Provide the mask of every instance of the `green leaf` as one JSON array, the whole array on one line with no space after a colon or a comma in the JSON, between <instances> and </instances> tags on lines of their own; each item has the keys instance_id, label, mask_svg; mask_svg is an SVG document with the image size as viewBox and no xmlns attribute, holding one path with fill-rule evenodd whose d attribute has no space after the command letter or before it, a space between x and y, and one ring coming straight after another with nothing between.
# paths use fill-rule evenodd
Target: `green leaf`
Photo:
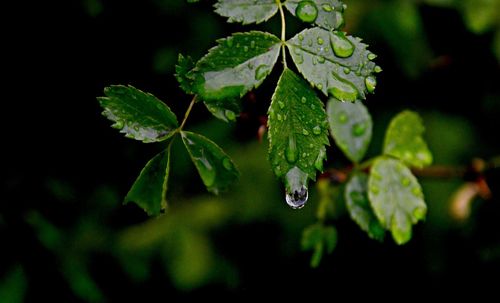
<instances>
[{"instance_id":1,"label":"green leaf","mask_svg":"<svg viewBox=\"0 0 500 303\"><path fill-rule=\"evenodd\" d=\"M168 149L158 154L148 162L131 188L125 199L125 203L134 202L145 211L149 215L158 215L167 207L166 196L170 165L170 150Z\"/></svg>"},{"instance_id":2,"label":"green leaf","mask_svg":"<svg viewBox=\"0 0 500 303\"><path fill-rule=\"evenodd\" d=\"M193 79L188 77L189 72L195 67L195 63L190 56L185 57L180 53L178 57L178 62L175 68L176 73L175 76L178 82L181 89L188 94L193 94L193 90L192 87L193 83Z\"/></svg>"},{"instance_id":3,"label":"green leaf","mask_svg":"<svg viewBox=\"0 0 500 303\"><path fill-rule=\"evenodd\" d=\"M432 155L427 146L427 145L422 136L425 130L422 120L417 113L410 111L403 111L395 117L392 120L386 132L384 144L384 154L392 156L400 159L406 164L411 166L420 167L426 166L432 164Z\"/></svg>"},{"instance_id":4,"label":"green leaf","mask_svg":"<svg viewBox=\"0 0 500 303\"><path fill-rule=\"evenodd\" d=\"M346 186L344 194L348 211L352 219L359 225L361 229L367 233L369 237L380 241L384 239L385 232L374 213L369 203L367 190L368 186L368 176L364 173L359 172L354 174L353 174Z\"/></svg>"},{"instance_id":5,"label":"green leaf","mask_svg":"<svg viewBox=\"0 0 500 303\"><path fill-rule=\"evenodd\" d=\"M290 52L292 58L300 72L311 84L321 90L325 95L329 95L341 101L352 101L364 99L367 92L374 92L376 85L376 80L372 73L382 70L371 61L377 56L367 50L367 45L360 42L362 40L350 36L346 36L343 32L332 32L319 28L313 28L307 29L298 34L287 42L287 46Z\"/></svg>"},{"instance_id":6,"label":"green leaf","mask_svg":"<svg viewBox=\"0 0 500 303\"><path fill-rule=\"evenodd\" d=\"M295 167L299 169L306 174L309 179L316 180L316 170L323 171L323 162L326 157L326 150L325 146L329 144L328 140L326 114L323 103L316 95L307 82L302 79L289 69L285 69L280 78L268 112L269 138L270 145L269 150L270 161L276 176L283 177Z\"/></svg>"},{"instance_id":7,"label":"green leaf","mask_svg":"<svg viewBox=\"0 0 500 303\"><path fill-rule=\"evenodd\" d=\"M260 23L266 21L276 14L278 10L278 6L275 0L261 0L257 1L253 0L219 0L215 5L215 12L222 16L229 18L227 22L234 23L241 23L244 25L254 23Z\"/></svg>"},{"instance_id":8,"label":"green leaf","mask_svg":"<svg viewBox=\"0 0 500 303\"><path fill-rule=\"evenodd\" d=\"M320 262L323 255L323 251L326 250L327 253L332 253L336 246L337 240L337 232L334 226L324 226L320 223L316 223L305 228L302 234L301 244L302 250L313 250L313 254L311 258L311 267L318 267Z\"/></svg>"},{"instance_id":9,"label":"green leaf","mask_svg":"<svg viewBox=\"0 0 500 303\"><path fill-rule=\"evenodd\" d=\"M339 147L348 158L354 162L357 163L362 160L368 148L372 134L372 120L368 111L361 101L355 101L354 103L346 102L339 102L338 100L331 98L327 105L327 111L331 134Z\"/></svg>"},{"instance_id":10,"label":"green leaf","mask_svg":"<svg viewBox=\"0 0 500 303\"><path fill-rule=\"evenodd\" d=\"M327 226L323 228L323 239L325 244L325 248L327 252L329 254L333 252L337 244L337 230L332 226Z\"/></svg>"},{"instance_id":11,"label":"green leaf","mask_svg":"<svg viewBox=\"0 0 500 303\"><path fill-rule=\"evenodd\" d=\"M217 194L222 191L225 191L232 183L238 179L239 173L236 167L232 161L224 152L224 151L213 142L205 137L191 132L183 131L181 133L184 144L190 155L191 159L196 167L200 176L208 191Z\"/></svg>"},{"instance_id":12,"label":"green leaf","mask_svg":"<svg viewBox=\"0 0 500 303\"><path fill-rule=\"evenodd\" d=\"M370 204L381 224L388 230L390 230L395 241L399 244L403 244L410 240L412 235L412 224L416 224L420 220L425 219L427 208L423 199L423 195L421 187L417 180L403 163L398 160L389 158L379 158L374 163L372 167L368 183Z\"/></svg>"},{"instance_id":13,"label":"green leaf","mask_svg":"<svg viewBox=\"0 0 500 303\"><path fill-rule=\"evenodd\" d=\"M311 23L329 30L334 30L342 28L344 24L344 18L343 13L345 8L343 3L337 0L314 0L310 1L296 0L287 0L284 5L292 14L304 22Z\"/></svg>"},{"instance_id":14,"label":"green leaf","mask_svg":"<svg viewBox=\"0 0 500 303\"><path fill-rule=\"evenodd\" d=\"M301 244L302 250L309 250L314 249L315 246L323 241L323 227L320 223L316 223L316 224L311 225L304 229L302 235Z\"/></svg>"},{"instance_id":15,"label":"green leaf","mask_svg":"<svg viewBox=\"0 0 500 303\"><path fill-rule=\"evenodd\" d=\"M115 122L112 127L120 130L126 137L138 140L147 143L163 141L173 135L174 131L178 126L177 119L168 106L151 94L143 92L131 86L116 85L105 88L104 92L107 97L99 97L98 100L104 109L103 115L110 120Z\"/></svg>"},{"instance_id":16,"label":"green leaf","mask_svg":"<svg viewBox=\"0 0 500 303\"><path fill-rule=\"evenodd\" d=\"M188 76L194 79L193 91L201 97L201 99L208 102L220 100L229 100L242 97L246 93L252 89L260 85L272 70L278 58L281 42L278 38L273 35L263 32L253 31L244 33L236 33L225 39L218 40L218 45L210 50L209 53L198 62L192 72Z\"/></svg>"},{"instance_id":17,"label":"green leaf","mask_svg":"<svg viewBox=\"0 0 500 303\"><path fill-rule=\"evenodd\" d=\"M209 102L204 102L208 110L217 118L225 122L234 122L241 111L239 100L234 99L230 100L221 100Z\"/></svg>"}]
</instances>

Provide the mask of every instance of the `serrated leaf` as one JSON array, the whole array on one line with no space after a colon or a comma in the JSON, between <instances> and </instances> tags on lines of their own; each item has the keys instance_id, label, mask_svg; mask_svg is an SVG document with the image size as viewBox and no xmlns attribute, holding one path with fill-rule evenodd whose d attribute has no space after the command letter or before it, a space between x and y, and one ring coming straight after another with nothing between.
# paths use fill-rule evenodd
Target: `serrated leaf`
<instances>
[{"instance_id":1,"label":"serrated leaf","mask_svg":"<svg viewBox=\"0 0 500 303\"><path fill-rule=\"evenodd\" d=\"M344 18L343 14L344 10L344 6L342 2L335 0L313 0L309 1L299 0L287 0L284 4L291 14L297 17L304 22L311 23L329 30L334 30L342 28L344 24Z\"/></svg>"},{"instance_id":2,"label":"serrated leaf","mask_svg":"<svg viewBox=\"0 0 500 303\"><path fill-rule=\"evenodd\" d=\"M405 163L411 166L420 167L426 166L432 164L432 155L427 146L427 145L422 136L425 130L422 120L417 113L410 111L403 111L395 117L392 120L386 132L384 144L384 154L392 156L400 159Z\"/></svg>"},{"instance_id":3,"label":"serrated leaf","mask_svg":"<svg viewBox=\"0 0 500 303\"><path fill-rule=\"evenodd\" d=\"M232 100L221 100L209 102L204 102L205 105L210 112L217 118L225 122L234 122L238 116L241 111L239 100L234 99Z\"/></svg>"},{"instance_id":4,"label":"serrated leaf","mask_svg":"<svg viewBox=\"0 0 500 303\"><path fill-rule=\"evenodd\" d=\"M368 148L372 134L372 120L368 111L361 101L349 102L340 102L332 97L327 104L327 114L331 133L336 143L346 156L351 160L356 163L362 160Z\"/></svg>"},{"instance_id":5,"label":"serrated leaf","mask_svg":"<svg viewBox=\"0 0 500 303\"><path fill-rule=\"evenodd\" d=\"M188 94L193 94L192 84L193 86L193 79L188 77L189 72L195 67L195 63L191 57L189 56L184 57L181 53L178 57L178 62L175 67L176 74L175 75L181 89Z\"/></svg>"},{"instance_id":6,"label":"serrated leaf","mask_svg":"<svg viewBox=\"0 0 500 303\"><path fill-rule=\"evenodd\" d=\"M218 45L210 50L208 54L199 61L194 69L189 76L194 79L193 91L201 97L201 99L208 102L220 100L230 100L242 97L246 93L252 89L258 87L272 70L278 58L281 43L279 39L273 35L263 32L253 31L245 33L236 33L225 39L218 40Z\"/></svg>"},{"instance_id":7,"label":"serrated leaf","mask_svg":"<svg viewBox=\"0 0 500 303\"><path fill-rule=\"evenodd\" d=\"M385 232L383 228L374 213L370 205L368 198L368 175L360 172L353 174L347 185L344 192L347 208L351 218L359 225L361 229L367 233L369 237L380 241L384 239Z\"/></svg>"},{"instance_id":8,"label":"serrated leaf","mask_svg":"<svg viewBox=\"0 0 500 303\"><path fill-rule=\"evenodd\" d=\"M203 182L207 188L207 190L215 194L226 190L232 183L238 179L239 173L236 167L230 158L225 154L223 150L212 141L201 135L185 131L182 131L181 134L183 142Z\"/></svg>"},{"instance_id":9,"label":"serrated leaf","mask_svg":"<svg viewBox=\"0 0 500 303\"><path fill-rule=\"evenodd\" d=\"M170 165L170 151L167 149L157 155L147 163L136 180L125 198L125 204L131 202L135 203L150 215L159 215L162 210L166 208L166 196Z\"/></svg>"},{"instance_id":10,"label":"serrated leaf","mask_svg":"<svg viewBox=\"0 0 500 303\"><path fill-rule=\"evenodd\" d=\"M350 36L346 36L343 32L332 32L319 28L307 29L298 34L286 43L292 58L301 74L314 86L320 90L326 95L329 95L341 101L353 101L364 99L367 92L374 92L376 84L376 80L372 73L382 70L370 60L375 58L375 55L367 50L367 44L361 43L361 39Z\"/></svg>"},{"instance_id":11,"label":"serrated leaf","mask_svg":"<svg viewBox=\"0 0 500 303\"><path fill-rule=\"evenodd\" d=\"M276 177L283 177L293 169L297 168L309 178L315 180L317 170L322 171L324 161L326 157L326 150L325 146L329 144L328 140L326 114L323 104L308 84L291 70L285 69L280 78L268 112L269 116L268 122L269 130L269 157Z\"/></svg>"},{"instance_id":12,"label":"serrated leaf","mask_svg":"<svg viewBox=\"0 0 500 303\"><path fill-rule=\"evenodd\" d=\"M412 235L412 225L425 218L427 208L423 198L422 190L420 185L409 169L399 160L388 158L379 158L374 163L372 167L368 183L370 204L382 226L391 232L394 239L398 244L403 244L410 240Z\"/></svg>"},{"instance_id":13,"label":"serrated leaf","mask_svg":"<svg viewBox=\"0 0 500 303\"><path fill-rule=\"evenodd\" d=\"M222 16L229 18L227 22L234 23L241 23L244 25L254 23L260 23L266 21L276 14L278 10L278 6L275 0L261 0L257 1L253 0L219 0L215 5L215 12Z\"/></svg>"},{"instance_id":14,"label":"serrated leaf","mask_svg":"<svg viewBox=\"0 0 500 303\"><path fill-rule=\"evenodd\" d=\"M104 92L107 97L99 97L98 100L104 109L103 114L110 120L115 122L112 127L120 130L126 137L149 143L162 141L168 139L174 132L178 125L177 118L167 105L151 94L143 92L131 86L116 85L105 88Z\"/></svg>"}]
</instances>

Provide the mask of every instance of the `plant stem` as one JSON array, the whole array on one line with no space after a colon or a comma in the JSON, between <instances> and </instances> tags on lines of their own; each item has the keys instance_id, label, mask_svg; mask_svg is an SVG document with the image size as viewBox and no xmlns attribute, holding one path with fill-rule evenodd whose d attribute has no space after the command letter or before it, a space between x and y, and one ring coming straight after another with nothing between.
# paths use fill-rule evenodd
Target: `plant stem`
<instances>
[{"instance_id":1,"label":"plant stem","mask_svg":"<svg viewBox=\"0 0 500 303\"><path fill-rule=\"evenodd\" d=\"M281 31L281 40L282 44L281 46L282 50L283 62L284 68L287 68L286 53L285 45L286 39L286 25L285 16L281 1L280 0L276 0L277 5L278 5L281 17L282 28Z\"/></svg>"},{"instance_id":2,"label":"plant stem","mask_svg":"<svg viewBox=\"0 0 500 303\"><path fill-rule=\"evenodd\" d=\"M197 95L195 95L191 101L191 102L184 116L184 118L180 126L177 131L178 132L182 131L183 127L184 127L187 120L189 116L194 104L195 104L197 97Z\"/></svg>"}]
</instances>

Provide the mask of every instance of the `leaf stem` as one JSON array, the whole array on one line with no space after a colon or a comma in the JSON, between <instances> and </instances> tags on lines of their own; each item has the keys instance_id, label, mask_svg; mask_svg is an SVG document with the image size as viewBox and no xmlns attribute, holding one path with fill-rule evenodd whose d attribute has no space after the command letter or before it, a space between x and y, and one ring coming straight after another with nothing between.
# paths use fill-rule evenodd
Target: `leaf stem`
<instances>
[{"instance_id":1,"label":"leaf stem","mask_svg":"<svg viewBox=\"0 0 500 303\"><path fill-rule=\"evenodd\" d=\"M286 25L285 16L282 4L280 0L276 0L280 13L282 26L281 33L281 40L282 44L281 46L282 50L283 62L284 68L287 68L286 53L285 45L286 39Z\"/></svg>"},{"instance_id":2,"label":"leaf stem","mask_svg":"<svg viewBox=\"0 0 500 303\"><path fill-rule=\"evenodd\" d=\"M183 127L184 127L187 120L195 103L197 99L197 95L195 95L191 101L191 102L188 108L185 113L184 118L180 126L177 131L178 132L182 131Z\"/></svg>"}]
</instances>

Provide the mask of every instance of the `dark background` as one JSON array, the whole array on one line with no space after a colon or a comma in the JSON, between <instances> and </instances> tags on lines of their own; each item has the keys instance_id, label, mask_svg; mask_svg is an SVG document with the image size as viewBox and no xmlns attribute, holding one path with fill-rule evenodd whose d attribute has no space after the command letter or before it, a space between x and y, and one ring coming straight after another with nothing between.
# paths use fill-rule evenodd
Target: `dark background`
<instances>
[{"instance_id":1,"label":"dark background","mask_svg":"<svg viewBox=\"0 0 500 303\"><path fill-rule=\"evenodd\" d=\"M217 38L252 28L278 33L281 27L277 17L262 25L243 27L229 23L211 11L211 1L194 4L171 0L125 1L76 0L72 1L20 2L4 9L4 89L2 175L0 209L0 302L111 302L159 299L181 301L215 295L220 299L251 297L266 293L278 294L284 299L304 295L391 297L395 291L426 299L431 294L454 296L464 293L494 293L500 272L500 216L498 170L487 170L486 179L494 195L490 200L474 199L471 217L459 222L449 212L451 198L465 179L421 179L429 208L428 220L414 227L414 239L403 247L396 246L388 236L383 244L370 240L345 214L332 222L339 232L338 246L332 255L325 256L318 270L309 268L310 253L300 251L301 229L315 221L314 213L319 197L314 188L308 205L302 211L293 211L285 205L281 185L273 177L266 157L267 145L257 141L257 133L281 68L279 64L263 86L242 101L244 113L234 125L216 121L202 105L197 105L186 127L201 132L225 148L241 169L241 179L230 192L217 197L208 195L178 142L174 144L168 215L150 220L137 206L120 204L143 165L163 147L129 140L109 127L95 98L110 84L131 84L164 100L180 118L191 100L178 89L173 73L178 52L200 58ZM437 164L467 166L475 156L488 161L500 155L499 125L500 105L500 1L477 1L366 1L347 1L346 32L362 37L378 57L376 61L385 71L378 76L377 93L366 100L375 124L374 137L369 153L375 156L382 144L384 131L391 117L405 107L420 112L427 127L426 137ZM347 162L335 147L329 150L329 166L342 167ZM288 37L304 27L288 14Z\"/></svg>"}]
</instances>

